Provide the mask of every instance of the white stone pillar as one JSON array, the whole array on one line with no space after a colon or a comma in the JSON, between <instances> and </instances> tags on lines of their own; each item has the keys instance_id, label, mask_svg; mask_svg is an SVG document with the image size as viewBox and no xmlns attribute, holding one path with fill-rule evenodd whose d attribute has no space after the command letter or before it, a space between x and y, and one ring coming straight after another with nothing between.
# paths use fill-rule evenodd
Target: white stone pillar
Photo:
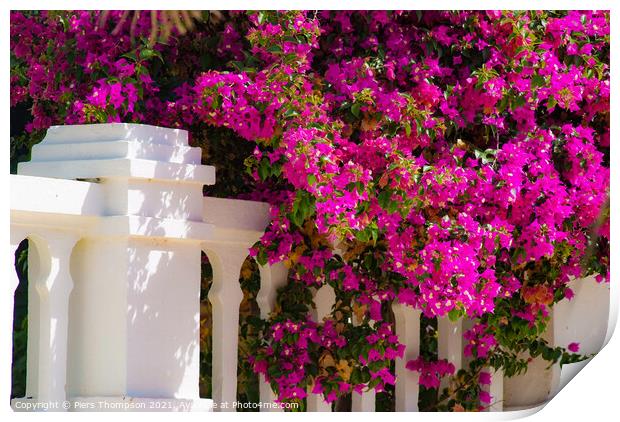
<instances>
[{"instance_id":1,"label":"white stone pillar","mask_svg":"<svg viewBox=\"0 0 620 422\"><path fill-rule=\"evenodd\" d=\"M274 308L276 301L278 288L283 286L287 283L289 269L281 262L273 265L259 266L261 282L259 291L256 300L259 307L262 319L267 319ZM270 385L261 373L259 377L259 387L260 401L263 403L275 403L277 396L272 390ZM264 412L280 412L284 410L280 407L275 407L265 406L260 409Z\"/></svg>"},{"instance_id":2,"label":"white stone pillar","mask_svg":"<svg viewBox=\"0 0 620 422\"><path fill-rule=\"evenodd\" d=\"M326 284L315 292L314 301L316 308L312 310L312 314L313 320L320 323L331 311L336 299L335 293L332 287ZM331 412L331 403L326 402L321 394L314 394L309 391L307 398L307 410L314 412Z\"/></svg>"},{"instance_id":3,"label":"white stone pillar","mask_svg":"<svg viewBox=\"0 0 620 422\"><path fill-rule=\"evenodd\" d=\"M213 340L212 381L213 398L216 411L235 411L233 405L236 400L237 386L238 346L239 324L239 309L243 296L239 281L240 271L249 251L245 247L220 245L215 247L209 247L206 252L213 270L213 281L208 296L212 306L212 321L213 326L212 335Z\"/></svg>"},{"instance_id":4,"label":"white stone pillar","mask_svg":"<svg viewBox=\"0 0 620 422\"><path fill-rule=\"evenodd\" d=\"M395 404L395 410L398 412L418 412L419 382L419 373L406 369L406 362L419 358L420 348L420 320L421 312L407 305L398 303L394 303L392 307L395 317L395 330L401 344L405 345L405 350L403 358L397 358L395 363L396 369Z\"/></svg>"},{"instance_id":5,"label":"white stone pillar","mask_svg":"<svg viewBox=\"0 0 620 422\"><path fill-rule=\"evenodd\" d=\"M136 124L100 124L51 127L42 142L33 149L32 162L20 163L18 172L26 175L70 179L86 179L100 184L101 213L76 249L76 257L72 270L76 278L75 289L69 304L71 314L68 380L67 389L72 397L87 402L98 396L113 400L139 397L145 399L170 399L173 405L189 409L199 402L199 335L200 255L202 243L213 235L213 226L203 222L203 185L215 183L215 168L201 165L201 148L189 147L187 131ZM54 293L57 285L49 284L50 304L55 307L65 303ZM41 352L50 342L41 325ZM45 367L38 371L48 378L56 376L47 374ZM49 330L51 336L58 326L54 324Z\"/></svg>"}]
</instances>

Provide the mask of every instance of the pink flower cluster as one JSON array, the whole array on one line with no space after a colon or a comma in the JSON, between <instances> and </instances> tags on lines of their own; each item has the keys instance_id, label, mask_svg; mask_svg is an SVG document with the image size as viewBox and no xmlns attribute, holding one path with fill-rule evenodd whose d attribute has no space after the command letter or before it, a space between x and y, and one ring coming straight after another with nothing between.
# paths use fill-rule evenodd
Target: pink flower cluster
<instances>
[{"instance_id":1,"label":"pink flower cluster","mask_svg":"<svg viewBox=\"0 0 620 422\"><path fill-rule=\"evenodd\" d=\"M445 359L434 361L427 361L420 357L416 358L418 359L408 361L406 364L406 368L412 371L419 372L419 384L427 388L432 388L436 389L440 387L441 379L446 376L452 375L455 373L455 369L454 365Z\"/></svg>"},{"instance_id":2,"label":"pink flower cluster","mask_svg":"<svg viewBox=\"0 0 620 422\"><path fill-rule=\"evenodd\" d=\"M465 345L463 351L466 357L472 356L476 358L486 358L490 349L497 345L497 341L492 333L488 332L486 324L477 324L470 329L466 331L463 335L466 344Z\"/></svg>"},{"instance_id":3,"label":"pink flower cluster","mask_svg":"<svg viewBox=\"0 0 620 422\"><path fill-rule=\"evenodd\" d=\"M396 381L394 374L390 370L390 363L395 359L403 356L404 346L398 343L398 338L393 332L389 324L380 324L375 332L363 337L357 332L343 333L333 320L329 319L322 324L318 324L310 320L299 322L288 320L271 325L267 338L267 345L258 349L256 357L251 357L251 362L255 371L263 375L278 394L278 401L303 399L310 392L323 395L327 402L332 402L340 395L354 392L361 394L372 382L377 393L383 391L386 384L394 385ZM350 341L365 349L354 364L347 360L334 361L334 357L341 355L341 351L348 346ZM355 365L355 370L368 372L369 382L355 382L350 378L350 374L343 374L339 368L344 362L346 367ZM312 388L310 389L307 373L311 367L317 368L318 362L318 374L312 378ZM331 361L326 360L327 355Z\"/></svg>"}]
</instances>

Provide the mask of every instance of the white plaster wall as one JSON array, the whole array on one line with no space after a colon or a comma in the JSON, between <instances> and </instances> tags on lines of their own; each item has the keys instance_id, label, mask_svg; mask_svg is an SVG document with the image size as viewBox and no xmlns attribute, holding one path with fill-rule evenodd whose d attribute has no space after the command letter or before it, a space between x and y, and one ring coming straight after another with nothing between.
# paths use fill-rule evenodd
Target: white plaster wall
<instances>
[{"instance_id":1,"label":"white plaster wall","mask_svg":"<svg viewBox=\"0 0 620 422\"><path fill-rule=\"evenodd\" d=\"M610 283L598 283L592 275L584 279L575 279L568 285L575 293L573 300L563 300L556 305L554 311L555 324L554 328L555 344L564 347L573 342L581 343L579 353L586 354L598 353L602 348L607 330L610 310Z\"/></svg>"},{"instance_id":2,"label":"white plaster wall","mask_svg":"<svg viewBox=\"0 0 620 422\"><path fill-rule=\"evenodd\" d=\"M580 347L579 353L587 355L598 353L603 347L608 327L610 312L610 283L598 283L593 276L583 279L575 279L568 285L575 292L575 297L570 301L565 300L557 304L554 313L555 320L554 333L556 344L564 347L573 342L579 343ZM582 362L565 365L562 368L558 384L552 395L556 394L581 370L585 367L590 360Z\"/></svg>"},{"instance_id":3,"label":"white plaster wall","mask_svg":"<svg viewBox=\"0 0 620 422\"><path fill-rule=\"evenodd\" d=\"M576 293L572 300L565 299L555 305L553 311L553 318L544 337L554 346L566 347L573 342L580 343L579 354L591 354L599 352L604 342L608 324L610 299L609 284L605 283L597 283L593 276L583 279L575 279L568 286ZM584 363L565 365L561 368L557 364L548 369L549 363L538 357L531 362L527 373L514 377L504 379L504 391L505 405L511 408L521 408L532 407L545 402L555 395L584 365Z\"/></svg>"},{"instance_id":4,"label":"white plaster wall","mask_svg":"<svg viewBox=\"0 0 620 422\"><path fill-rule=\"evenodd\" d=\"M547 401L553 389L554 383L557 377L557 367L547 368L550 363L538 357L530 363L526 373L510 378L504 378L504 399L503 406L509 410L524 409L536 406ZM526 357L530 355L523 355Z\"/></svg>"}]
</instances>

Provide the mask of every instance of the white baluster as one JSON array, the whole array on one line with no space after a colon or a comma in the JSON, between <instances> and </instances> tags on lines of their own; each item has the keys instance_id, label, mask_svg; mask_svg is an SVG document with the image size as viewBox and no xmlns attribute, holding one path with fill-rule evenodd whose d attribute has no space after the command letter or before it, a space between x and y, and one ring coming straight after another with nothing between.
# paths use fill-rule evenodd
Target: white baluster
<instances>
[{"instance_id":1,"label":"white baluster","mask_svg":"<svg viewBox=\"0 0 620 422\"><path fill-rule=\"evenodd\" d=\"M314 298L316 309L312 310L312 316L315 322L321 322L325 316L327 316L331 311L332 307L335 303L336 298L335 293L332 287L326 284L316 291ZM321 394L314 394L308 391L307 402L307 410L315 412L331 412L331 404L325 402Z\"/></svg>"},{"instance_id":2,"label":"white baluster","mask_svg":"<svg viewBox=\"0 0 620 422\"><path fill-rule=\"evenodd\" d=\"M503 411L503 370L500 369L496 371L493 367L489 367L484 368L484 372L487 372L491 374L491 385L482 385L481 388L484 391L488 392L491 396L491 404L480 403L485 407L485 411L495 411L499 412Z\"/></svg>"},{"instance_id":3,"label":"white baluster","mask_svg":"<svg viewBox=\"0 0 620 422\"><path fill-rule=\"evenodd\" d=\"M273 265L259 266L261 280L260 285L260 289L257 295L256 300L260 310L261 318L266 319L273 310L275 305L278 288L286 284L289 269L282 263L277 263ZM265 379L263 375L260 375L259 388L260 399L261 403L275 403L277 396L272 390L270 385ZM279 407L275 407L265 406L260 409L264 412L279 412L284 410Z\"/></svg>"},{"instance_id":4,"label":"white baluster","mask_svg":"<svg viewBox=\"0 0 620 422\"><path fill-rule=\"evenodd\" d=\"M406 369L406 362L419 358L420 348L420 311L404 304L394 303L392 307L395 317L395 331L399 338L399 341L406 347L404 357L396 359L395 365L396 369L395 404L395 410L401 412L407 411L412 412L418 412L419 380L419 373Z\"/></svg>"},{"instance_id":5,"label":"white baluster","mask_svg":"<svg viewBox=\"0 0 620 422\"><path fill-rule=\"evenodd\" d=\"M277 294L277 290L281 287L286 284L289 270L283 263L277 263L273 265L259 266L261 280L260 285L260 289L257 295L256 300L260 310L261 318L266 319L273 310L276 302Z\"/></svg>"},{"instance_id":6,"label":"white baluster","mask_svg":"<svg viewBox=\"0 0 620 422\"><path fill-rule=\"evenodd\" d=\"M376 403L376 393L374 389L368 391L364 391L361 395L355 392L352 393L352 404L351 408L353 412L374 412ZM353 323L356 325L360 324L356 315L355 314L353 317Z\"/></svg>"},{"instance_id":7,"label":"white baluster","mask_svg":"<svg viewBox=\"0 0 620 422\"><path fill-rule=\"evenodd\" d=\"M238 352L239 309L243 296L239 281L240 271L247 254L247 249L241 247L225 246L205 250L213 271L213 281L208 297L212 305L212 316L213 326L212 337L213 341L212 382L213 399L216 411L234 411L233 405L236 400Z\"/></svg>"},{"instance_id":8,"label":"white baluster","mask_svg":"<svg viewBox=\"0 0 620 422\"><path fill-rule=\"evenodd\" d=\"M38 250L42 265L46 265L45 260L49 262L49 272L36 281L36 289L39 294L39 331L37 385L37 393L36 398L40 401L51 401L60 403L66 399L66 385L67 363L69 296L73 287L73 281L70 274L70 259L73 248L78 240L78 236L70 236L46 235L46 240L49 248L47 254Z\"/></svg>"},{"instance_id":9,"label":"white baluster","mask_svg":"<svg viewBox=\"0 0 620 422\"><path fill-rule=\"evenodd\" d=\"M27 285L28 305L27 347L26 380L26 397L38 398L39 384L39 363L41 312L41 303L40 294L37 288L37 281L39 277L48 274L50 261L48 248L44 240L40 240L35 244L35 240L28 240L28 251ZM45 257L44 261L40 255Z\"/></svg>"},{"instance_id":10,"label":"white baluster","mask_svg":"<svg viewBox=\"0 0 620 422\"><path fill-rule=\"evenodd\" d=\"M447 316L437 318L438 326L438 359L446 359L454 365L455 369L455 373L462 368L463 343L462 326L462 320L460 319L455 322L451 321ZM449 380L448 377L443 377L441 384L440 391L447 386Z\"/></svg>"}]
</instances>

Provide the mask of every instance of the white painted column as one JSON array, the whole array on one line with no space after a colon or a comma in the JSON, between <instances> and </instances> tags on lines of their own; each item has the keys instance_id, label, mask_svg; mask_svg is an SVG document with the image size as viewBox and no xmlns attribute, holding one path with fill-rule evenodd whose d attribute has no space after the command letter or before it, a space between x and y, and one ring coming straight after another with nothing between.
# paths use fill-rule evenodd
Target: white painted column
<instances>
[{"instance_id":1,"label":"white painted column","mask_svg":"<svg viewBox=\"0 0 620 422\"><path fill-rule=\"evenodd\" d=\"M248 252L247 248L236 246L216 246L205 250L213 270L213 281L208 297L212 305L213 337L212 388L215 411L234 411L233 404L236 400L237 384L239 309L243 296L239 281L240 271Z\"/></svg>"},{"instance_id":2,"label":"white painted column","mask_svg":"<svg viewBox=\"0 0 620 422\"><path fill-rule=\"evenodd\" d=\"M352 412L375 412L376 400L376 393L374 389L368 391L364 391L361 395L355 392L352 393Z\"/></svg>"},{"instance_id":3,"label":"white painted column","mask_svg":"<svg viewBox=\"0 0 620 422\"><path fill-rule=\"evenodd\" d=\"M331 311L336 299L335 293L332 287L326 284L317 290L314 296L314 301L316 308L312 310L312 314L313 320L320 323ZM331 403L326 402L321 394L314 394L309 391L307 398L307 410L314 412L331 412Z\"/></svg>"},{"instance_id":4,"label":"white painted column","mask_svg":"<svg viewBox=\"0 0 620 422\"><path fill-rule=\"evenodd\" d=\"M446 359L453 364L455 368L455 372L462 368L463 345L462 318L453 323L447 316L437 318L438 330L438 359ZM446 387L448 383L447 377L442 378L440 390Z\"/></svg>"},{"instance_id":5,"label":"white painted column","mask_svg":"<svg viewBox=\"0 0 620 422\"><path fill-rule=\"evenodd\" d=\"M406 369L406 362L419 358L420 348L420 321L421 311L404 304L394 303L392 307L395 317L395 330L401 344L405 345L405 352L403 358L397 358L395 363L396 369L395 404L395 410L398 412L418 412L419 382L419 373Z\"/></svg>"},{"instance_id":6,"label":"white painted column","mask_svg":"<svg viewBox=\"0 0 620 422\"><path fill-rule=\"evenodd\" d=\"M28 297L27 314L28 321L27 334L27 359L26 384L25 397L38 397L39 385L38 386L39 372L40 328L41 322L41 304L40 294L37 287L37 282L40 277L49 273L51 260L49 257L49 249L46 243L41 239L37 239L36 243L33 239L29 239L28 244L27 293Z\"/></svg>"},{"instance_id":7,"label":"white painted column","mask_svg":"<svg viewBox=\"0 0 620 422\"><path fill-rule=\"evenodd\" d=\"M69 295L73 287L73 283L70 273L70 259L72 250L78 239L78 236L65 235L61 236L50 236L46 238L49 248L50 266L48 276L36 281L36 288L40 295L39 325L38 376L38 385L36 398L40 401L63 402L66 398L67 352L68 336Z\"/></svg>"},{"instance_id":8,"label":"white painted column","mask_svg":"<svg viewBox=\"0 0 620 422\"><path fill-rule=\"evenodd\" d=\"M353 412L374 412L376 404L376 393L374 389L362 392L361 395L355 392L352 393L352 404L351 408ZM353 315L353 323L357 326L359 322L356 315Z\"/></svg>"},{"instance_id":9,"label":"white painted column","mask_svg":"<svg viewBox=\"0 0 620 422\"><path fill-rule=\"evenodd\" d=\"M256 300L259 307L262 319L267 319L274 308L276 301L278 288L286 284L289 270L283 263L277 263L273 265L259 266L260 276L260 289L257 295ZM272 390L270 384L266 380L262 374L259 377L259 393L261 403L275 403L277 396ZM284 410L279 407L264 406L260 408L262 412L280 412Z\"/></svg>"},{"instance_id":10,"label":"white painted column","mask_svg":"<svg viewBox=\"0 0 620 422\"><path fill-rule=\"evenodd\" d=\"M491 405L480 403L485 406L485 411L495 411L499 412L503 411L503 370L501 369L497 371L491 367L486 367L483 371L491 374L491 385L482 385L481 388L484 391L488 392L491 396Z\"/></svg>"}]
</instances>

